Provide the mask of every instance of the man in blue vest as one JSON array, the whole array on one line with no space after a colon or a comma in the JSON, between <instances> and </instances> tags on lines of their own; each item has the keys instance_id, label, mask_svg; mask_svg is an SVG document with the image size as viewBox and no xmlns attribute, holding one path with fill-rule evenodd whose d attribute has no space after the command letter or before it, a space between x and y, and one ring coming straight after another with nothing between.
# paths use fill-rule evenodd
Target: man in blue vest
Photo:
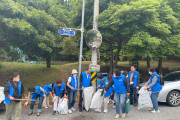
<instances>
[{"instance_id":1,"label":"man in blue vest","mask_svg":"<svg viewBox=\"0 0 180 120\"><path fill-rule=\"evenodd\" d=\"M129 97L130 91L129 83L126 77L124 76L126 75L120 74L120 70L119 69L115 69L114 72L114 76L113 74L112 78L109 83L105 89L104 93L106 94L108 90L112 87L113 84L114 86L115 95L116 105L116 114L115 119L118 119L120 116L120 108L119 104L121 104L122 116L122 118L126 117L125 110L125 103L126 95L128 95Z\"/></svg>"},{"instance_id":2,"label":"man in blue vest","mask_svg":"<svg viewBox=\"0 0 180 120\"><path fill-rule=\"evenodd\" d=\"M91 85L91 68L87 68L86 71L82 72L80 76L80 84L79 88L82 89L78 92L80 92L79 107L79 111L82 112L83 108L82 104L83 100L83 90L81 90L87 87L90 87Z\"/></svg>"},{"instance_id":3,"label":"man in blue vest","mask_svg":"<svg viewBox=\"0 0 180 120\"><path fill-rule=\"evenodd\" d=\"M23 96L27 99L28 97L25 96L24 92L24 88L20 80L20 75L17 73L16 72L13 76L12 80L9 81L5 86L4 91L5 97L6 113L6 120L11 120L11 116L13 112L14 109L15 113L15 120L20 120L21 118L21 112L22 110L21 101L15 99L22 99L22 95Z\"/></svg>"},{"instance_id":4,"label":"man in blue vest","mask_svg":"<svg viewBox=\"0 0 180 120\"><path fill-rule=\"evenodd\" d=\"M106 87L108 84L108 80L105 78L104 77L102 74L100 74L96 77L100 80L100 84L99 89L104 93L104 91ZM109 98L112 93L111 87L106 93L107 94L104 94L104 101L103 99L104 103L104 113L107 113L108 111L108 104ZM94 111L101 112L101 108L99 108Z\"/></svg>"},{"instance_id":5,"label":"man in blue vest","mask_svg":"<svg viewBox=\"0 0 180 120\"><path fill-rule=\"evenodd\" d=\"M139 88L139 81L140 83L139 76L139 72L135 70L137 69L135 67L133 64L130 69L132 70L130 72L129 70L128 80L130 84L130 100L131 104L134 104L134 106L137 106L137 91Z\"/></svg>"},{"instance_id":6,"label":"man in blue vest","mask_svg":"<svg viewBox=\"0 0 180 120\"><path fill-rule=\"evenodd\" d=\"M151 88L152 93L151 96L152 101L154 110L150 112L154 113L158 113L160 112L158 106L158 99L157 101L159 94L159 93L162 89L162 86L160 84L160 76L156 73L155 69L151 67L150 69L149 67L149 73L151 76L150 78L145 85L144 88L146 90L150 88Z\"/></svg>"},{"instance_id":7,"label":"man in blue vest","mask_svg":"<svg viewBox=\"0 0 180 120\"><path fill-rule=\"evenodd\" d=\"M78 80L77 73L78 73L76 69L73 69L71 75L68 79L67 85L70 89L70 91L68 93L68 97L69 101L68 108L69 110L68 111L71 115L72 111L73 111L77 110L73 108L75 107L73 107L75 103L76 97L76 92L78 88Z\"/></svg>"},{"instance_id":8,"label":"man in blue vest","mask_svg":"<svg viewBox=\"0 0 180 120\"><path fill-rule=\"evenodd\" d=\"M43 88L47 94L46 95L46 96L43 101L43 105L41 105L45 108L50 108L51 107L49 103L49 95L52 99L53 101L52 89L53 91L53 85L55 84L49 84L44 86L43 87Z\"/></svg>"},{"instance_id":9,"label":"man in blue vest","mask_svg":"<svg viewBox=\"0 0 180 120\"><path fill-rule=\"evenodd\" d=\"M54 94L53 92L54 98L53 100L54 102L53 115L55 115L58 109L58 105L62 103L63 99L63 97L67 97L66 94L66 84L61 81L63 80L58 80L54 85Z\"/></svg>"},{"instance_id":10,"label":"man in blue vest","mask_svg":"<svg viewBox=\"0 0 180 120\"><path fill-rule=\"evenodd\" d=\"M43 88L39 86L34 86L36 87L29 87L28 90L29 94L28 95L29 100L32 95L32 99L30 107L30 113L29 111L28 115L32 115L33 113L34 106L37 99L38 97L39 99L38 108L37 112L37 116L40 116L41 111L42 107L42 105L44 98L45 97L47 93L46 92ZM27 106L29 101L27 99L27 102L23 105L26 106Z\"/></svg>"}]
</instances>

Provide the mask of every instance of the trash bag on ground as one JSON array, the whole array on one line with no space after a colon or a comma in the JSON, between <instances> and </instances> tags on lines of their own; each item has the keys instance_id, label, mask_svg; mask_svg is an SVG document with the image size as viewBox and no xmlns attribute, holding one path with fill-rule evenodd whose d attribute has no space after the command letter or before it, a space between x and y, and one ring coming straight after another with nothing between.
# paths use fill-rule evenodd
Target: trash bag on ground
<instances>
[{"instance_id":1,"label":"trash bag on ground","mask_svg":"<svg viewBox=\"0 0 180 120\"><path fill-rule=\"evenodd\" d=\"M59 114L68 114L68 107L67 100L68 102L67 98L64 98L62 102L58 105L58 110Z\"/></svg>"},{"instance_id":2,"label":"trash bag on ground","mask_svg":"<svg viewBox=\"0 0 180 120\"><path fill-rule=\"evenodd\" d=\"M84 99L84 106L87 111L89 110L91 102L92 97L94 90L94 88L92 87L87 87L83 89Z\"/></svg>"},{"instance_id":3,"label":"trash bag on ground","mask_svg":"<svg viewBox=\"0 0 180 120\"><path fill-rule=\"evenodd\" d=\"M94 109L98 109L101 108L103 101L103 96L101 95L102 91L100 91L100 88L93 96L91 103L90 108Z\"/></svg>"},{"instance_id":4,"label":"trash bag on ground","mask_svg":"<svg viewBox=\"0 0 180 120\"><path fill-rule=\"evenodd\" d=\"M139 93L138 105L138 109L144 109L153 108L153 106L149 91L148 90L144 90L144 87L142 87L138 93Z\"/></svg>"}]
</instances>

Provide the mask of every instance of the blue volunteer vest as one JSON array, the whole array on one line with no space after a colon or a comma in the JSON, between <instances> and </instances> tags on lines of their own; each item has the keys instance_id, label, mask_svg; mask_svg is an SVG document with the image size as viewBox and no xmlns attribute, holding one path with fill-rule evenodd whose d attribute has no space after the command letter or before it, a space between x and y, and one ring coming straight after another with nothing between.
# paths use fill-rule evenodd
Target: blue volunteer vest
<instances>
[{"instance_id":1,"label":"blue volunteer vest","mask_svg":"<svg viewBox=\"0 0 180 120\"><path fill-rule=\"evenodd\" d=\"M151 89L152 92L158 92L162 90L162 86L160 84L160 77L156 72L150 76L152 77L150 79L152 84L152 82L154 77L157 76L158 78L157 82L155 84Z\"/></svg>"},{"instance_id":2,"label":"blue volunteer vest","mask_svg":"<svg viewBox=\"0 0 180 120\"><path fill-rule=\"evenodd\" d=\"M40 90L40 86L36 86L34 87L36 91L37 92L32 93L32 99L35 100L37 99L38 95L43 96L43 92Z\"/></svg>"},{"instance_id":3,"label":"blue volunteer vest","mask_svg":"<svg viewBox=\"0 0 180 120\"><path fill-rule=\"evenodd\" d=\"M45 85L43 88L46 92L47 93L46 96L48 96L50 94L49 87L52 91L53 87L52 89L52 84L47 84L49 85Z\"/></svg>"},{"instance_id":4,"label":"blue volunteer vest","mask_svg":"<svg viewBox=\"0 0 180 120\"><path fill-rule=\"evenodd\" d=\"M139 72L135 70L134 73L134 87L138 86L137 85L137 83ZM129 70L128 81L130 81L131 70L130 72Z\"/></svg>"},{"instance_id":5,"label":"blue volunteer vest","mask_svg":"<svg viewBox=\"0 0 180 120\"><path fill-rule=\"evenodd\" d=\"M91 78L91 74L88 75L88 77L87 79L86 71L84 72L82 72L82 78L83 76L82 80L82 84L84 88L89 87L90 86ZM82 88L81 84L79 87Z\"/></svg>"},{"instance_id":6,"label":"blue volunteer vest","mask_svg":"<svg viewBox=\"0 0 180 120\"><path fill-rule=\"evenodd\" d=\"M101 89L105 89L106 87L105 83L109 81L108 80L104 78L105 79L101 82L100 80L100 86L102 83ZM111 87L107 92L106 90L106 95L105 93L104 97L107 97L111 95L112 93Z\"/></svg>"},{"instance_id":7,"label":"blue volunteer vest","mask_svg":"<svg viewBox=\"0 0 180 120\"><path fill-rule=\"evenodd\" d=\"M66 86L66 84L62 82L62 86L60 88L57 84L57 83L54 84L55 90L55 95L57 96L62 95L63 92Z\"/></svg>"},{"instance_id":8,"label":"blue volunteer vest","mask_svg":"<svg viewBox=\"0 0 180 120\"><path fill-rule=\"evenodd\" d=\"M77 84L78 87L78 77L76 76L76 80L74 79L73 75L70 76L71 78L70 86L72 86L73 88L75 88L75 89L73 89L73 90L71 89L71 91L73 91L73 92L76 91L76 86L75 86ZM77 81L75 82L75 81ZM77 83L75 84L75 83Z\"/></svg>"},{"instance_id":9,"label":"blue volunteer vest","mask_svg":"<svg viewBox=\"0 0 180 120\"><path fill-rule=\"evenodd\" d=\"M124 82L125 75L122 74L118 77L120 78L113 77L115 76L112 77L114 82L114 89L115 93L121 94L126 93L127 93L127 90L125 85Z\"/></svg>"},{"instance_id":10,"label":"blue volunteer vest","mask_svg":"<svg viewBox=\"0 0 180 120\"><path fill-rule=\"evenodd\" d=\"M11 96L13 96L14 91L12 85L11 87L11 83L9 82L7 83L10 85L10 89L9 94ZM5 102L6 104L10 104L11 101L10 98L9 98L5 96ZM20 97L21 89L21 84L22 86L21 81L18 82L19 95Z\"/></svg>"}]
</instances>

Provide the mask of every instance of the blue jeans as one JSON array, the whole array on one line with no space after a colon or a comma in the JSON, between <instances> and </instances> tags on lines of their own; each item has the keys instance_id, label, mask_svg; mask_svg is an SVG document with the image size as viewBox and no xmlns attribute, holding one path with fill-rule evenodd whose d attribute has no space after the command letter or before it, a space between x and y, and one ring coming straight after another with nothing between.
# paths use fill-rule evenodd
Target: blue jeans
<instances>
[{"instance_id":1,"label":"blue jeans","mask_svg":"<svg viewBox=\"0 0 180 120\"><path fill-rule=\"evenodd\" d=\"M68 104L68 109L70 109L74 106L76 98L76 91L70 91L68 94L69 103Z\"/></svg>"},{"instance_id":2,"label":"blue jeans","mask_svg":"<svg viewBox=\"0 0 180 120\"><path fill-rule=\"evenodd\" d=\"M121 107L122 113L125 113L125 103L126 97L126 93L121 94L115 93L116 107L116 114L120 114L120 108L119 104L121 104Z\"/></svg>"},{"instance_id":3,"label":"blue jeans","mask_svg":"<svg viewBox=\"0 0 180 120\"><path fill-rule=\"evenodd\" d=\"M43 100L44 100L44 96L40 96L41 95L37 96L36 100L37 100L38 96L39 97L38 110L38 112L41 112ZM30 107L30 111L33 111L34 107L36 101L35 101L32 101Z\"/></svg>"},{"instance_id":4,"label":"blue jeans","mask_svg":"<svg viewBox=\"0 0 180 120\"><path fill-rule=\"evenodd\" d=\"M155 110L156 111L160 110L158 108L158 99L157 101L159 94L159 92L155 92L157 93L153 93L151 94L151 98L153 105L153 107Z\"/></svg>"}]
</instances>

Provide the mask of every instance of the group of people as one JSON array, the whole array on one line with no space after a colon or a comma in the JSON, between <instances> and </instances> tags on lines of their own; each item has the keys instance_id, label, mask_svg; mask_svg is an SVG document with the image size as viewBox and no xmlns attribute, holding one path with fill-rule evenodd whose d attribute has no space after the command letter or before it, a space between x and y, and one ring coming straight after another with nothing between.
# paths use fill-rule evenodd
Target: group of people
<instances>
[{"instance_id":1,"label":"group of people","mask_svg":"<svg viewBox=\"0 0 180 120\"><path fill-rule=\"evenodd\" d=\"M23 85L20 80L20 75L17 73L15 73L10 81L6 84L4 89L6 109L6 120L11 120L11 116L14 108L15 112L15 120L21 120L21 113L22 107L21 102L23 96L28 101L23 105L27 106L30 100L31 102L29 115L32 115L35 103L38 97L39 99L38 108L37 112L37 116L40 116L41 111L42 107L46 108L51 107L49 103L49 98L51 97L53 104L53 115L57 114L58 106L63 100L63 98L68 98L68 112L71 113L76 110L74 107L76 96L77 90L79 90L79 110L81 113L84 109L83 102L83 89L89 87L93 87L91 83L91 68L87 68L85 71L80 74L80 79L78 84L77 70L73 69L71 74L66 83L61 81L63 80L59 80L55 83L49 84L42 87L39 86L31 87L28 90L29 93L27 97L24 93L24 89ZM107 113L108 111L108 103L111 98L111 100L115 99L115 103L116 113L115 117L116 119L120 117L120 106L121 104L122 118L126 117L125 110L125 103L126 97L130 95L130 101L134 106L138 106L137 97L137 91L139 88L140 79L139 78L139 73L133 65L132 65L129 72L123 70L115 69L112 76L110 77L109 82L101 73L97 76L100 81L100 85L98 87L103 93L104 112ZM156 113L160 112L158 108L158 103L157 99L160 92L162 88L160 84L160 76L156 73L154 68L149 68L148 71L151 76L147 83L142 87L146 90L150 88L152 92L151 97L154 109L152 112ZM101 108L99 108L94 110L101 113Z\"/></svg>"}]
</instances>

